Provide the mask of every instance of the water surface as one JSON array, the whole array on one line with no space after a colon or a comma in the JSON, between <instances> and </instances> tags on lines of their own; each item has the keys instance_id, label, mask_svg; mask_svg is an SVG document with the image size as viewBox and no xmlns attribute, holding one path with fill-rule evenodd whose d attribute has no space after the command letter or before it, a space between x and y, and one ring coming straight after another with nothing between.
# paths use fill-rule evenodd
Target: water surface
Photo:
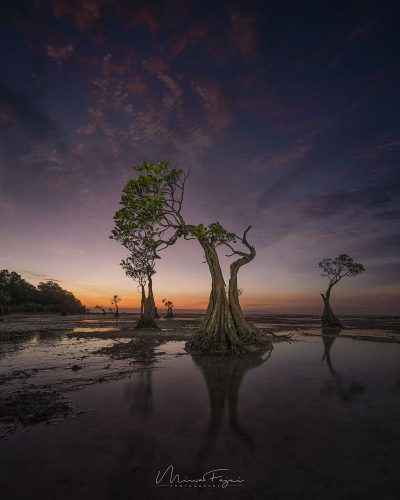
<instances>
[{"instance_id":1,"label":"water surface","mask_svg":"<svg viewBox=\"0 0 400 500\"><path fill-rule=\"evenodd\" d=\"M100 347L111 346L115 340L92 338L49 338L36 334L24 340L24 348L4 351L8 369L34 370L29 378L4 384L4 391L12 391L15 384L48 385L63 392L75 411L66 418L48 424L38 424L10 433L0 442L1 488L3 498L79 499L218 498L222 496L247 499L270 498L295 499L299 498L366 499L398 498L400 494L398 466L400 457L400 344L356 341L339 336L296 336L296 343L276 343L273 351L264 355L239 358L223 358L192 356L184 352L184 342L170 342L154 347L154 360L139 367L127 359L113 359L96 353ZM210 470L228 469L220 473L227 479L239 480L225 488L219 480L171 486L169 473L156 485L157 473L165 471L170 464L183 480L200 478ZM94 383L105 371L114 374L103 383ZM70 367L81 357L81 368L75 372Z\"/></svg>"}]
</instances>

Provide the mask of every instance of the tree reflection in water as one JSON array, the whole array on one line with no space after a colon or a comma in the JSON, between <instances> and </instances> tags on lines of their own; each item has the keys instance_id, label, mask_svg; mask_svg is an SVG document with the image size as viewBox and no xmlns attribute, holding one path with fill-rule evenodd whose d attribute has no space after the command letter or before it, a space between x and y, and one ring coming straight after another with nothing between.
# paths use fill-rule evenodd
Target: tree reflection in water
<instances>
[{"instance_id":1,"label":"tree reflection in water","mask_svg":"<svg viewBox=\"0 0 400 500\"><path fill-rule=\"evenodd\" d=\"M199 355L192 355L193 360L202 373L204 377L208 391L211 410L210 420L201 445L198 455L197 460L201 461L211 454L213 450L224 419L226 407L228 407L229 424L230 428L243 444L250 449L254 447L254 440L252 436L239 421L238 410L239 390L245 374L251 369L259 366L265 362L271 357L272 349L262 355L258 354L242 356L243 357L231 356L224 357Z\"/></svg>"},{"instance_id":2,"label":"tree reflection in water","mask_svg":"<svg viewBox=\"0 0 400 500\"><path fill-rule=\"evenodd\" d=\"M110 487L110 497L115 498L151 498L159 493L154 490L155 471L161 466L160 457L166 452L162 448L164 444L153 427L154 419L153 369L149 366L146 370L136 373L126 390L126 397L131 407L130 422L120 422L116 427L115 431L118 437L115 441L123 444L117 454L119 459L114 464ZM254 355L221 357L198 355L192 355L192 359L203 375L207 386L211 409L211 415L200 448L191 466L187 465L189 471L205 470L203 460L212 453L223 423L225 414L228 406L229 425L232 432L247 449L255 448L253 437L240 422L238 412L239 391L245 374L251 369L261 365L270 358L271 350L262 355ZM172 455L170 462L164 458L162 464L176 463Z\"/></svg>"},{"instance_id":3,"label":"tree reflection in water","mask_svg":"<svg viewBox=\"0 0 400 500\"><path fill-rule=\"evenodd\" d=\"M360 394L364 393L365 389L364 385L356 381L354 381L347 383L343 380L343 376L333 367L331 356L331 350L334 343L338 337L342 329L322 328L321 335L324 347L324 353L321 361L325 361L331 374L332 378L331 382L327 383L322 392L328 395L337 395L342 401L346 401L348 402L353 400Z\"/></svg>"},{"instance_id":4,"label":"tree reflection in water","mask_svg":"<svg viewBox=\"0 0 400 500\"><path fill-rule=\"evenodd\" d=\"M156 435L152 429L151 423L153 415L153 366L148 367L134 374L130 384L126 388L125 397L131 409L128 415L129 421L125 420L117 423L113 423L114 442L121 445L115 456L119 458L113 462L113 472L111 476L109 496L114 499L137 498L150 498L150 494L153 489L154 477L153 465L159 452L159 443ZM154 347L150 350L154 353Z\"/></svg>"}]
</instances>

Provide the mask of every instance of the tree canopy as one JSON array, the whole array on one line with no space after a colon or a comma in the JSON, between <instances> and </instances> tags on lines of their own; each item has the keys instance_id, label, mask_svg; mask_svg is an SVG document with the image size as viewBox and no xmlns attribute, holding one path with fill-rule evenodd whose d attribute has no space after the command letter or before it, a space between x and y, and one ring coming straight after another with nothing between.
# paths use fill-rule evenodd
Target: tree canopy
<instances>
[{"instance_id":1,"label":"tree canopy","mask_svg":"<svg viewBox=\"0 0 400 500\"><path fill-rule=\"evenodd\" d=\"M346 254L340 254L339 256L333 259L331 258L326 258L319 262L319 266L322 271L321 276L328 277L330 283L335 284L339 282L344 276L351 277L357 275L365 271L364 266L360 263L355 262L353 258Z\"/></svg>"},{"instance_id":2,"label":"tree canopy","mask_svg":"<svg viewBox=\"0 0 400 500\"><path fill-rule=\"evenodd\" d=\"M36 287L28 282L15 272L10 272L7 270L0 270L0 313L17 312L46 312L81 313L85 313L85 308L79 300L70 292L65 290L57 283L53 281L40 282Z\"/></svg>"}]
</instances>

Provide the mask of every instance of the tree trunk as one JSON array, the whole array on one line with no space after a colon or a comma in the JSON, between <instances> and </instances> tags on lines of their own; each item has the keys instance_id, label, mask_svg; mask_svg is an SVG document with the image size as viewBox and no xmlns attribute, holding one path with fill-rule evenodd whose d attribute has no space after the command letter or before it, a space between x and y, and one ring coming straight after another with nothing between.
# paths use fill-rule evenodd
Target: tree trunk
<instances>
[{"instance_id":1,"label":"tree trunk","mask_svg":"<svg viewBox=\"0 0 400 500\"><path fill-rule=\"evenodd\" d=\"M322 325L323 327L342 328L344 327L339 320L335 315L332 310L329 302L332 285L330 285L327 290L326 294L321 294L322 299L324 304L324 307L321 319Z\"/></svg>"},{"instance_id":2,"label":"tree trunk","mask_svg":"<svg viewBox=\"0 0 400 500\"><path fill-rule=\"evenodd\" d=\"M261 334L257 327L247 322L245 318L239 302L238 279L238 273L240 268L254 259L255 255L255 250L252 246L251 254L243 253L241 257L232 263L230 267L230 272L229 289L228 293L230 309L234 320L239 338L246 342L254 343L255 342L262 342L263 339Z\"/></svg>"},{"instance_id":3,"label":"tree trunk","mask_svg":"<svg viewBox=\"0 0 400 500\"><path fill-rule=\"evenodd\" d=\"M144 303L143 312L140 317L136 326L137 329L146 328L158 328L158 327L155 321L155 305L152 287L152 280L150 276L148 279L148 295L145 299Z\"/></svg>"},{"instance_id":4,"label":"tree trunk","mask_svg":"<svg viewBox=\"0 0 400 500\"><path fill-rule=\"evenodd\" d=\"M117 304L115 304L116 306L116 311L114 315L115 317L119 317L119 309Z\"/></svg>"},{"instance_id":5,"label":"tree trunk","mask_svg":"<svg viewBox=\"0 0 400 500\"><path fill-rule=\"evenodd\" d=\"M236 326L229 305L226 294L223 276L216 250L213 246L201 243L203 248L212 279L212 286L208 308L199 332L195 333L193 337L187 342L187 348L192 352L215 352L219 353L234 352L239 352L243 350L242 345L237 335Z\"/></svg>"},{"instance_id":6,"label":"tree trunk","mask_svg":"<svg viewBox=\"0 0 400 500\"><path fill-rule=\"evenodd\" d=\"M141 285L141 305L140 316L143 316L144 310L144 306L146 298L145 293L145 289L144 285Z\"/></svg>"},{"instance_id":7,"label":"tree trunk","mask_svg":"<svg viewBox=\"0 0 400 500\"><path fill-rule=\"evenodd\" d=\"M153 292L153 286L152 277L148 275L148 293L147 300L149 309L150 308L153 318L156 317L156 310Z\"/></svg>"}]
</instances>

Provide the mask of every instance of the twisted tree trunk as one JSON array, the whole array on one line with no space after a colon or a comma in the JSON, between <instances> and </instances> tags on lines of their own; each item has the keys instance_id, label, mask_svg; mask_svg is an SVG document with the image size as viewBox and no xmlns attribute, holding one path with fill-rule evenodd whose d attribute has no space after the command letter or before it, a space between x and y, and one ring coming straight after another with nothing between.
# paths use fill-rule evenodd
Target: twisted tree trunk
<instances>
[{"instance_id":1,"label":"twisted tree trunk","mask_svg":"<svg viewBox=\"0 0 400 500\"><path fill-rule=\"evenodd\" d=\"M200 329L187 343L187 348L193 352L235 352L242 351L243 347L238 337L235 323L229 305L225 289L225 284L216 249L212 245L200 242L204 250L206 261L208 265L212 280L212 287L208 306L206 314Z\"/></svg>"},{"instance_id":2,"label":"twisted tree trunk","mask_svg":"<svg viewBox=\"0 0 400 500\"><path fill-rule=\"evenodd\" d=\"M331 290L333 285L330 284L324 296L321 292L321 296L324 304L324 307L321 319L322 325L324 327L339 328L343 328L343 326L339 320L333 312L329 302Z\"/></svg>"},{"instance_id":3,"label":"twisted tree trunk","mask_svg":"<svg viewBox=\"0 0 400 500\"><path fill-rule=\"evenodd\" d=\"M241 267L254 259L256 254L255 248L248 244L246 237L246 231L244 235L243 242L249 249L249 253L241 252L236 252L237 255L240 255L240 258L233 262L230 267L230 272L229 289L228 293L230 309L235 323L239 338L246 342L257 342L262 340L261 334L257 327L247 322L242 311L239 300L238 277L238 273Z\"/></svg>"}]
</instances>

